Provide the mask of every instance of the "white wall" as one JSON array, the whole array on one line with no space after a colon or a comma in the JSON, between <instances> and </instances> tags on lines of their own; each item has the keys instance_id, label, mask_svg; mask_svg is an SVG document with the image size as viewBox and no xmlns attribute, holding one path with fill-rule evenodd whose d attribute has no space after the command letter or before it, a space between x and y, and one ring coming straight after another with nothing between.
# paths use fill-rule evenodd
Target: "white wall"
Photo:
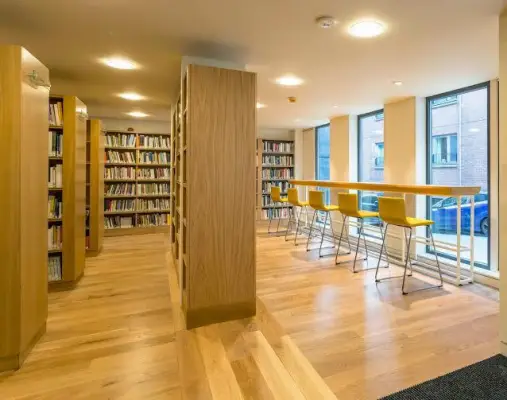
<instances>
[{"instance_id":1,"label":"white wall","mask_svg":"<svg viewBox=\"0 0 507 400\"><path fill-rule=\"evenodd\" d=\"M295 135L294 130L285 129L267 128L260 128L257 133L257 137L268 140L295 140Z\"/></svg>"},{"instance_id":2,"label":"white wall","mask_svg":"<svg viewBox=\"0 0 507 400\"><path fill-rule=\"evenodd\" d=\"M142 133L170 133L171 129L171 123L168 121L155 121L143 120L121 119L101 118L97 118L103 122L103 129L108 130L118 130L125 131L129 128L133 128L135 132ZM90 118L96 118L91 116Z\"/></svg>"}]
</instances>

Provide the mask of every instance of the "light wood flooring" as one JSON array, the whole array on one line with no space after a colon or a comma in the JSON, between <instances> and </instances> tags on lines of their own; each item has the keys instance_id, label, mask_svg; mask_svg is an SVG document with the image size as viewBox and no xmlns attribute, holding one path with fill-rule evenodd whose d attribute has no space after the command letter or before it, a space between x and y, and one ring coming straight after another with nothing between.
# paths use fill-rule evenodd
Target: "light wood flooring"
<instances>
[{"instance_id":1,"label":"light wood flooring","mask_svg":"<svg viewBox=\"0 0 507 400\"><path fill-rule=\"evenodd\" d=\"M163 234L106 238L103 252L99 257L87 259L85 275L75 290L50 293L47 333L36 346L19 371L0 375L0 399L331 399L375 399L498 353L499 307L495 291L475 285L459 289L447 284L444 290L433 290L401 296L399 279L375 285L372 271L352 275L347 264L335 266L332 258L319 259L315 252L306 253L303 244L297 247L280 237L265 235L265 225L260 225L258 231L257 318L224 323L190 331L183 330L177 305L178 296L174 270L169 260L167 237ZM412 282L417 286L424 285L424 279L416 275Z\"/></svg>"}]
</instances>

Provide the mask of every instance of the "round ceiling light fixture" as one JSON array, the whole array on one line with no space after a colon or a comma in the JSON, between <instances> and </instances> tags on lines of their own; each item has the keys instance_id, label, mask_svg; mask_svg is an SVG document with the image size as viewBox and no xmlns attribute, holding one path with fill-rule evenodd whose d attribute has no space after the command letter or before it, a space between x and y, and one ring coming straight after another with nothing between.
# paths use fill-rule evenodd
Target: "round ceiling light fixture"
<instances>
[{"instance_id":1,"label":"round ceiling light fixture","mask_svg":"<svg viewBox=\"0 0 507 400\"><path fill-rule=\"evenodd\" d=\"M403 84L403 82L401 81L393 81L393 83L392 81L393 85L398 86L402 86Z\"/></svg>"},{"instance_id":2,"label":"round ceiling light fixture","mask_svg":"<svg viewBox=\"0 0 507 400\"><path fill-rule=\"evenodd\" d=\"M121 57L109 57L111 58L106 58L100 59L101 62L106 65L112 68L123 70L132 70L137 69L140 67L136 63L129 59Z\"/></svg>"},{"instance_id":3,"label":"round ceiling light fixture","mask_svg":"<svg viewBox=\"0 0 507 400\"><path fill-rule=\"evenodd\" d=\"M315 19L315 22L320 28L327 29L334 27L337 23L337 22L333 17L329 16L320 16Z\"/></svg>"},{"instance_id":4,"label":"round ceiling light fixture","mask_svg":"<svg viewBox=\"0 0 507 400\"><path fill-rule=\"evenodd\" d=\"M283 86L298 86L302 84L303 80L300 78L296 76L290 75L286 75L280 77L276 79L276 83Z\"/></svg>"},{"instance_id":5,"label":"round ceiling light fixture","mask_svg":"<svg viewBox=\"0 0 507 400\"><path fill-rule=\"evenodd\" d=\"M265 104L258 102L256 104L256 108L258 109L265 108L266 106Z\"/></svg>"},{"instance_id":6,"label":"round ceiling light fixture","mask_svg":"<svg viewBox=\"0 0 507 400\"><path fill-rule=\"evenodd\" d=\"M381 22L376 20L368 19L366 20L360 20L353 23L348 27L348 33L352 36L360 38L371 38L376 37L384 33L387 27Z\"/></svg>"},{"instance_id":7,"label":"round ceiling light fixture","mask_svg":"<svg viewBox=\"0 0 507 400\"><path fill-rule=\"evenodd\" d=\"M126 113L128 115L135 118L144 118L149 116L149 115L143 112L139 111L134 111Z\"/></svg>"}]
</instances>

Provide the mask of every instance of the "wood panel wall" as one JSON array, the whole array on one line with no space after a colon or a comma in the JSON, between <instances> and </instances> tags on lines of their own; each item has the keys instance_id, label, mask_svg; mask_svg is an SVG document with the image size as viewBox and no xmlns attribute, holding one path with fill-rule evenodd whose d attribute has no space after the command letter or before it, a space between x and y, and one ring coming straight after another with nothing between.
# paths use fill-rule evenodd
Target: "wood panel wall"
<instances>
[{"instance_id":1,"label":"wood panel wall","mask_svg":"<svg viewBox=\"0 0 507 400\"><path fill-rule=\"evenodd\" d=\"M48 118L49 90L40 83L49 84L49 70L27 51L20 46L0 46L0 138L3 152L0 162L0 216L2 223L0 234L0 257L2 261L0 271L0 371L18 368L32 347L45 330L47 315L47 222Z\"/></svg>"},{"instance_id":2,"label":"wood panel wall","mask_svg":"<svg viewBox=\"0 0 507 400\"><path fill-rule=\"evenodd\" d=\"M248 72L193 65L188 66L187 126L187 200L188 209L187 224L188 256L186 300L187 328L225 320L248 317L255 314L255 209L256 189L255 185L256 157L256 74Z\"/></svg>"},{"instance_id":3,"label":"wood panel wall","mask_svg":"<svg viewBox=\"0 0 507 400\"><path fill-rule=\"evenodd\" d=\"M95 256L101 253L104 234L104 133L102 129L102 124L100 120L89 120L88 125L90 144L89 146L90 150L90 189L90 213L89 222L90 234L89 247L86 255Z\"/></svg>"}]
</instances>

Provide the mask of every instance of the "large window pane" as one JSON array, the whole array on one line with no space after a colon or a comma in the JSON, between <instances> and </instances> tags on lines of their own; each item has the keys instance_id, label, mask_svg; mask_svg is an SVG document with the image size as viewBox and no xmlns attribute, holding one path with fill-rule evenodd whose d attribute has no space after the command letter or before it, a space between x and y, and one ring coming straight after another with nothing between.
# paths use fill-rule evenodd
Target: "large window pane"
<instances>
[{"instance_id":1,"label":"large window pane","mask_svg":"<svg viewBox=\"0 0 507 400\"><path fill-rule=\"evenodd\" d=\"M489 171L488 126L488 105L489 91L488 86L484 85L452 94L433 97L428 100L429 116L429 143L428 156L429 170L428 183L446 185L481 186L481 193L475 196L474 220L475 244L475 259L480 267L489 268L488 250L489 246L489 190L488 183ZM457 221L457 201L453 198L431 197L428 204L428 217L435 221L434 227L435 239L453 243L456 243ZM462 244L468 247L471 222L471 205L468 198L462 198L461 222ZM443 257L455 258L455 252L439 250ZM462 253L462 261L469 262L469 253Z\"/></svg>"},{"instance_id":2,"label":"large window pane","mask_svg":"<svg viewBox=\"0 0 507 400\"><path fill-rule=\"evenodd\" d=\"M375 112L359 116L358 121L358 180L361 182L383 182L384 178L384 118L383 109ZM361 191L359 194L359 201L360 209L370 211L378 211L378 197L382 193ZM377 219L366 219L365 224L378 226L381 222ZM380 232L375 232L367 231L367 234L372 234L376 236L380 236Z\"/></svg>"},{"instance_id":3,"label":"large window pane","mask_svg":"<svg viewBox=\"0 0 507 400\"><path fill-rule=\"evenodd\" d=\"M330 128L329 124L316 127L316 180L330 180ZM329 189L324 189L325 193L326 201L328 204L330 200L330 193Z\"/></svg>"}]
</instances>

